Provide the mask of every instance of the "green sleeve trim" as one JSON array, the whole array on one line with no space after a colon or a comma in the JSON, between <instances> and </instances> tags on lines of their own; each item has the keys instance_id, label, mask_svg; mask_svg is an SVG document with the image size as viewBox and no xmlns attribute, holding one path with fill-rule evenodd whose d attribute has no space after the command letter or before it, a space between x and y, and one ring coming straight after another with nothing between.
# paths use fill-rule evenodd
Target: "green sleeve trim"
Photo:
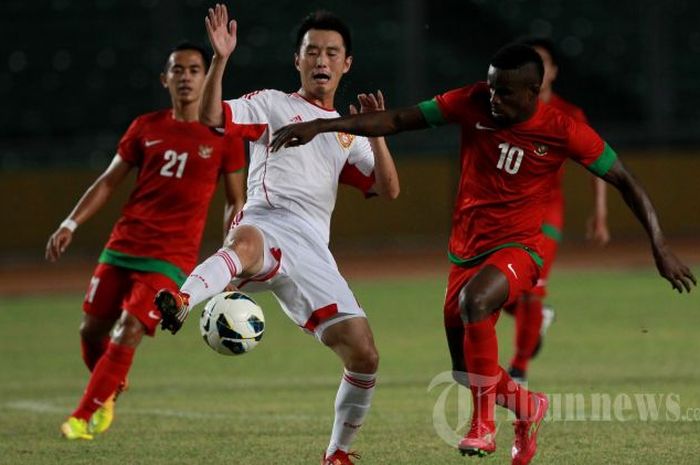
<instances>
[{"instance_id":1,"label":"green sleeve trim","mask_svg":"<svg viewBox=\"0 0 700 465\"><path fill-rule=\"evenodd\" d=\"M555 226L550 224L544 223L541 229L544 235L552 239L557 242L561 242L563 236L561 230Z\"/></svg>"},{"instance_id":2,"label":"green sleeve trim","mask_svg":"<svg viewBox=\"0 0 700 465\"><path fill-rule=\"evenodd\" d=\"M604 176L609 170L613 165L617 159L617 155L613 149L605 142L603 152L599 156L594 162L587 167L587 169L596 175L600 177Z\"/></svg>"},{"instance_id":3,"label":"green sleeve trim","mask_svg":"<svg viewBox=\"0 0 700 465\"><path fill-rule=\"evenodd\" d=\"M104 249L99 257L98 262L108 264L138 271L159 273L170 278L179 286L183 284L187 276L180 268L166 261L152 258L135 256L109 249Z\"/></svg>"},{"instance_id":4,"label":"green sleeve trim","mask_svg":"<svg viewBox=\"0 0 700 465\"><path fill-rule=\"evenodd\" d=\"M467 258L461 258L457 256L450 251L448 251L448 258L453 264L467 268L475 266L483 262L493 253L503 248L512 247L520 248L526 251L537 265L540 269L543 265L543 259L533 250L531 248L519 243L514 242L510 243L505 243L495 247L475 256Z\"/></svg>"},{"instance_id":5,"label":"green sleeve trim","mask_svg":"<svg viewBox=\"0 0 700 465\"><path fill-rule=\"evenodd\" d=\"M443 125L447 123L440 109L436 100L434 99L430 100L424 101L418 104L418 107L422 113L426 121L430 127L435 127Z\"/></svg>"}]
</instances>

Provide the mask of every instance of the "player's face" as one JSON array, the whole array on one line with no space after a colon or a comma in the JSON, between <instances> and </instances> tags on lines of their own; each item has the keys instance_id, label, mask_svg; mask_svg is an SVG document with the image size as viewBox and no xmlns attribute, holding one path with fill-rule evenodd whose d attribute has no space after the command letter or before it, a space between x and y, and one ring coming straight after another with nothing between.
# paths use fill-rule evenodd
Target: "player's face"
<instances>
[{"instance_id":1,"label":"player's face","mask_svg":"<svg viewBox=\"0 0 700 465\"><path fill-rule=\"evenodd\" d=\"M542 89L547 89L551 88L552 84L556 79L558 72L558 68L556 64L554 64L552 57L546 49L542 47L535 46L534 49L540 56L543 62L544 68L544 73L542 85Z\"/></svg>"},{"instance_id":2,"label":"player's face","mask_svg":"<svg viewBox=\"0 0 700 465\"><path fill-rule=\"evenodd\" d=\"M490 91L490 104L492 117L498 122L504 125L509 125L524 121L530 117L535 112L539 90L539 86L536 82L537 76L530 65L526 65L518 69L512 70L503 70L490 66L487 78Z\"/></svg>"},{"instance_id":3,"label":"player's face","mask_svg":"<svg viewBox=\"0 0 700 465\"><path fill-rule=\"evenodd\" d=\"M300 74L302 88L310 95L319 98L334 94L343 75L349 71L352 61L352 57L346 55L343 39L340 33L330 30L309 29L304 36L298 52L295 56L295 65Z\"/></svg>"},{"instance_id":4,"label":"player's face","mask_svg":"<svg viewBox=\"0 0 700 465\"><path fill-rule=\"evenodd\" d=\"M206 73L203 58L200 53L194 50L180 50L172 53L168 60L167 72L161 74L161 83L169 92L173 101L177 101L183 104L191 103L197 101L201 98L201 94Z\"/></svg>"}]
</instances>

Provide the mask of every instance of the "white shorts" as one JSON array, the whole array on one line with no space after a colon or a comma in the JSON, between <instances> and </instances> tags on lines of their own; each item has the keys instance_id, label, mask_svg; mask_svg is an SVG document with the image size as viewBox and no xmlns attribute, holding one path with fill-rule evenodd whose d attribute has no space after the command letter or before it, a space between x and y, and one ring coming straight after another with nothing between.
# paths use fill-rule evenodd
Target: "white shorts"
<instances>
[{"instance_id":1,"label":"white shorts","mask_svg":"<svg viewBox=\"0 0 700 465\"><path fill-rule=\"evenodd\" d=\"M283 209L271 209L249 208L240 213L233 227L240 225L251 225L260 230L264 238L265 257L262 271L251 278L236 278L231 282L244 292L272 291L284 311L300 328L315 335L320 341L323 331L329 326L349 318L366 316L339 270L330 250L318 232L296 214Z\"/></svg>"}]
</instances>

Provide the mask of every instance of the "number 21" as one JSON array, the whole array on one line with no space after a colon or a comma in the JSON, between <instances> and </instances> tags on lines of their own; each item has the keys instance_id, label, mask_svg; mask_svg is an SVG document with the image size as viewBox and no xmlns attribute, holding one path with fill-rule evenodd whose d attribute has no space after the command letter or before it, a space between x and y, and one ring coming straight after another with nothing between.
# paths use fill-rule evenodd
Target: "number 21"
<instances>
[{"instance_id":1,"label":"number 21","mask_svg":"<svg viewBox=\"0 0 700 465\"><path fill-rule=\"evenodd\" d=\"M166 162L160 170L160 174L165 177L171 177L182 178L182 177L187 159L188 153L186 152L179 154L173 150L167 150L163 155ZM178 165L176 171L173 171L174 167L176 164Z\"/></svg>"}]
</instances>

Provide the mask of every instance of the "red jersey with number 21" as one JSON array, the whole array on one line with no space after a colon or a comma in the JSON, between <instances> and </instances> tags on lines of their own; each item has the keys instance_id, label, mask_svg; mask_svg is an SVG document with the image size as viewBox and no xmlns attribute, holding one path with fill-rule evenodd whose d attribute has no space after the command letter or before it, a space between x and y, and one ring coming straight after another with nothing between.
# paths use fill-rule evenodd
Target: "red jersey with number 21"
<instances>
[{"instance_id":1,"label":"red jersey with number 21","mask_svg":"<svg viewBox=\"0 0 700 465\"><path fill-rule=\"evenodd\" d=\"M551 106L539 102L533 116L526 121L507 127L500 127L490 114L489 89L485 81L438 95L434 100L419 105L430 125L453 123L461 125L461 176L452 221L452 228L449 245L450 256L453 261L470 259L503 246L522 246L537 252L541 238L541 226L553 184L563 162L569 157L601 177L612 165L616 157L614 153L594 130L584 123L575 120ZM430 105L437 106L438 112L431 110Z\"/></svg>"},{"instance_id":2,"label":"red jersey with number 21","mask_svg":"<svg viewBox=\"0 0 700 465\"><path fill-rule=\"evenodd\" d=\"M193 268L198 257L199 247L210 202L220 175L236 171L244 167L245 159L242 139L220 135L198 122L182 122L174 119L170 109L143 115L135 119L119 143L118 153L124 161L139 168L136 184L113 230L105 248L132 256L153 258L169 262L187 273Z\"/></svg>"}]
</instances>

